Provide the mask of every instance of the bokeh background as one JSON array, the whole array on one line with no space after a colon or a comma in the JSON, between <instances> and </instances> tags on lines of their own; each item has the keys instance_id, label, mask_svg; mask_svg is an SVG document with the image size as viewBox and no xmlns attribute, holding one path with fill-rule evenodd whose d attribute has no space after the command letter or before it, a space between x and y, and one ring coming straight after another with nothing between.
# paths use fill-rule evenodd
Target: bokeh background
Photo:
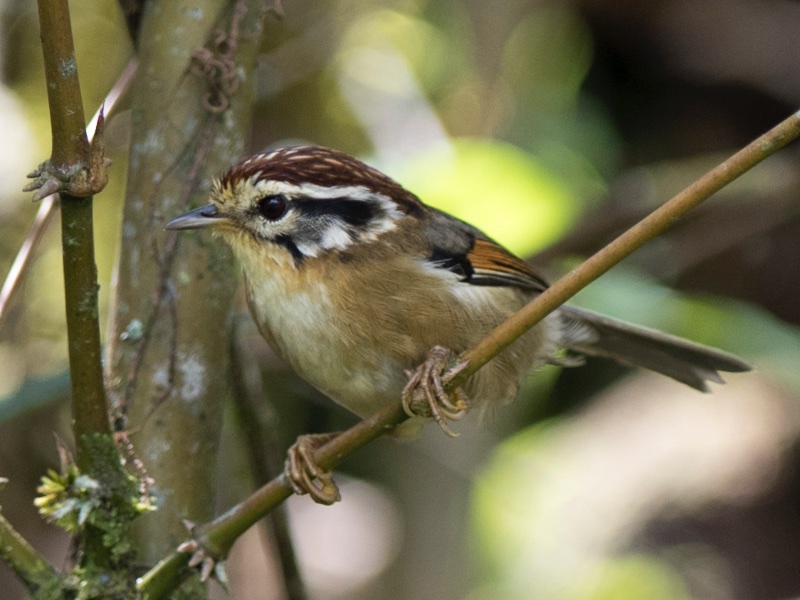
<instances>
[{"instance_id":1,"label":"bokeh background","mask_svg":"<svg viewBox=\"0 0 800 600\"><path fill-rule=\"evenodd\" d=\"M660 377L595 360L574 371L548 367L533 375L519 400L482 425L463 424L458 440L447 439L433 426L414 442L379 441L344 464L339 476L345 501L332 508L317 507L304 497L288 502L290 525L310 598L372 599L773 599L800 597L800 480L797 469L800 428L800 148L792 146L758 167L578 296L583 306L725 348L753 362L756 372L732 376L706 396ZM259 62L258 100L251 146L254 151L276 143L310 141L354 153L396 177L424 200L467 219L554 278L712 166L800 106L800 2L785 0L520 0L491 3L478 0L284 0L285 19L269 21ZM70 560L67 540L40 520L31 504L39 477L57 462L52 432L68 437L67 366L57 225L44 238L37 260L0 331L0 474L11 479L0 495L3 513L58 566ZM35 2L1 0L0 13L0 275L5 275L37 209L21 191L25 174L49 154L49 125ZM133 53L122 14L112 0L73 0L72 6L79 67L87 113L92 114ZM290 374L249 326L242 306L246 348L259 357L270 402L263 407L282 448L301 432L337 430L354 420ZM113 179L95 204L102 310L107 311L124 193L129 121L124 109L106 127ZM268 527L243 537L228 563L231 594L236 600L285 598ZM219 465L219 508L229 506L255 486L236 423L229 418ZM26 597L7 568L0 564L0 596L10 600Z\"/></svg>"}]
</instances>

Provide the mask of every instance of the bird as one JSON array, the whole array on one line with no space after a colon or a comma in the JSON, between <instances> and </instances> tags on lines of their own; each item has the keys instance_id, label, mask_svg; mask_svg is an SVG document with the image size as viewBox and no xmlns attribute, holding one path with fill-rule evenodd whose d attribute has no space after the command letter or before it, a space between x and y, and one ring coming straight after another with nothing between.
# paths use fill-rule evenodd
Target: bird
<instances>
[{"instance_id":1,"label":"bird","mask_svg":"<svg viewBox=\"0 0 800 600\"><path fill-rule=\"evenodd\" d=\"M324 394L357 415L365 418L389 404L401 402L413 419L402 426L412 433L432 415L448 434L447 421L456 420L475 407L489 409L513 401L524 375L546 363L575 367L594 355L655 371L703 392L709 390L708 382L724 383L719 372L744 372L752 366L735 355L645 327L630 324L574 306L563 305L497 355L451 395L442 387L460 368L456 357L547 288L549 283L529 265L475 227L429 205L386 174L341 151L309 144L271 149L240 161L211 183L210 202L167 222L167 230L209 229L229 245L243 270L249 311L266 341L299 375ZM296 493L308 493L318 503L331 504L340 498L331 476L313 463L313 450L336 434L303 435L289 452L285 474Z\"/></svg>"}]
</instances>

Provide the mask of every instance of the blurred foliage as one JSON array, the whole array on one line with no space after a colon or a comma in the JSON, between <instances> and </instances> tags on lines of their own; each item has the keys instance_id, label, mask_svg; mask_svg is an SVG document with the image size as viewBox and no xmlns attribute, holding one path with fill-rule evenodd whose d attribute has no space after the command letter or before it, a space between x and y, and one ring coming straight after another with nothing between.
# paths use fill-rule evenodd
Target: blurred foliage
<instances>
[{"instance_id":1,"label":"blurred foliage","mask_svg":"<svg viewBox=\"0 0 800 600\"><path fill-rule=\"evenodd\" d=\"M800 66L795 36L800 20L797 1L721 0L698 3L670 0L647 3L545 0L499 3L447 0L338 0L326 3L284 0L286 19L269 23L263 43L252 149L303 139L363 156L395 177L425 200L474 224L522 256L556 245L543 267L551 278L609 239L635 217L686 185L703 169L796 109L800 95L792 75ZM402 550L381 577L348 594L350 598L777 598L800 594L796 571L741 558L742 547L756 547L764 557L777 553L747 518L730 518L743 529L697 546L714 546L725 593L711 592L685 568L661 560L659 536L642 529L643 547L625 547L634 534L621 530L616 550L579 569L549 541L541 507L554 457L547 447L622 371L593 361L586 368L563 371L550 366L534 376L517 404L499 411L495 421L453 443L429 432L416 444L382 444L347 463L352 472L389 486L400 503L405 534ZM799 396L800 322L800 221L797 211L777 209L797 205L797 150L789 149L729 191L739 210L724 214L722 203L709 204L701 229L677 228L682 237L658 241L581 293L577 304L737 352L758 366L758 374L736 377L732 390L747 376L767 381L792 402ZM17 446L0 446L0 472L14 480L37 479L45 470L44 452L34 455L19 444L47 437L23 413L64 394L66 364L60 254L55 224L0 333L0 439ZM15 174L13 183L0 181L0 271L5 274L36 210L20 192L26 173L48 154L49 128L34 1L0 3L0 122L8 142L0 147L0 163ZM123 19L113 0L74 0L70 3L86 111L93 113L132 52ZM107 314L124 185L128 120L124 110L107 124L111 182L95 204L102 311ZM305 385L293 381L265 348L259 345L282 439L304 431L333 429L351 421ZM557 570L570 585L536 597L536 574ZM678 531L690 544L703 537L706 514L691 514L699 522ZM622 461L603 476L604 486L613 487L626 464ZM781 494L800 505L786 474ZM31 428L30 436L9 435L20 422ZM0 566L0 590L14 585ZM32 502L33 489L15 497L20 504ZM522 431L499 447L495 436ZM762 214L776 214L774 221L755 227ZM725 244L730 231L741 231L736 243ZM485 459L472 494L470 479ZM471 534L459 518L472 514ZM39 424L49 435L52 419ZM797 416L787 407L787 424ZM337 597L328 588L319 597Z\"/></svg>"},{"instance_id":2,"label":"blurred foliage","mask_svg":"<svg viewBox=\"0 0 800 600\"><path fill-rule=\"evenodd\" d=\"M430 204L470 223L481 223L481 229L491 237L502 240L509 249L521 255L528 255L554 241L573 224L579 213L578 200L567 185L529 155L506 143L458 137L449 147L423 152L394 175L408 188Z\"/></svg>"},{"instance_id":3,"label":"blurred foliage","mask_svg":"<svg viewBox=\"0 0 800 600\"><path fill-rule=\"evenodd\" d=\"M582 522L580 513L576 511L574 524L549 521L553 511L548 509L548 480L558 477L553 468L549 447L561 433L557 422L545 422L505 441L476 481L473 496L473 509L476 543L487 560L485 567L492 583L474 597L479 598L503 598L509 600L529 598L550 598L603 600L607 598L677 600L691 597L679 577L667 565L646 556L625 555L613 558L601 556L602 542L597 541L598 553L594 556L589 548L569 547L569 541L559 538L558 533L575 525L590 534L594 531L591 523Z\"/></svg>"}]
</instances>

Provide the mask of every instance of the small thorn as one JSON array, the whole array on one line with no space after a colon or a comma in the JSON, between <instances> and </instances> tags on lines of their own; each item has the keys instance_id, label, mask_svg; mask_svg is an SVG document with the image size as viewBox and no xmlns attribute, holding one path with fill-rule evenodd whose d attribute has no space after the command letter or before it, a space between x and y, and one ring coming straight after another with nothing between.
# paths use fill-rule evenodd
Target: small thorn
<instances>
[{"instance_id":1,"label":"small thorn","mask_svg":"<svg viewBox=\"0 0 800 600\"><path fill-rule=\"evenodd\" d=\"M202 560L202 564L200 578L201 582L207 582L211 575L214 570L215 562L212 558L206 557Z\"/></svg>"},{"instance_id":2,"label":"small thorn","mask_svg":"<svg viewBox=\"0 0 800 600\"><path fill-rule=\"evenodd\" d=\"M220 561L215 564L214 569L214 576L220 584L224 588L227 593L228 590L228 579L225 567L225 561Z\"/></svg>"},{"instance_id":3,"label":"small thorn","mask_svg":"<svg viewBox=\"0 0 800 600\"><path fill-rule=\"evenodd\" d=\"M38 178L39 176L43 174L45 170L46 164L47 163L43 162L38 165L35 169L26 175L27 178L32 179Z\"/></svg>"},{"instance_id":4,"label":"small thorn","mask_svg":"<svg viewBox=\"0 0 800 600\"><path fill-rule=\"evenodd\" d=\"M49 178L40 186L33 196L33 201L39 201L59 191L62 187L62 183L54 178Z\"/></svg>"},{"instance_id":5,"label":"small thorn","mask_svg":"<svg viewBox=\"0 0 800 600\"><path fill-rule=\"evenodd\" d=\"M195 522L188 519L182 519L182 523L184 527L189 533L193 533L197 525Z\"/></svg>"},{"instance_id":6,"label":"small thorn","mask_svg":"<svg viewBox=\"0 0 800 600\"><path fill-rule=\"evenodd\" d=\"M205 558L205 553L201 550L199 550L193 554L189 560L188 565L190 568L194 568L204 562Z\"/></svg>"},{"instance_id":7,"label":"small thorn","mask_svg":"<svg viewBox=\"0 0 800 600\"><path fill-rule=\"evenodd\" d=\"M177 547L177 552L187 554L196 552L199 546L196 540L189 540L182 543Z\"/></svg>"}]
</instances>

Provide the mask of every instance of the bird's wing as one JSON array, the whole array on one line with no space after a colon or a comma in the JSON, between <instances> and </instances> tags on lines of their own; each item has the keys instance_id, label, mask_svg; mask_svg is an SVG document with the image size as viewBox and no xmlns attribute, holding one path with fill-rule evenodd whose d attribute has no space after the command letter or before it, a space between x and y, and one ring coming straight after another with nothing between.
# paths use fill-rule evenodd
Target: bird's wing
<instances>
[{"instance_id":1,"label":"bird's wing","mask_svg":"<svg viewBox=\"0 0 800 600\"><path fill-rule=\"evenodd\" d=\"M547 281L525 262L486 236L479 230L466 223L433 208L426 232L430 250L426 260L438 268L446 269L460 276L463 282L474 285L487 286L510 286L536 291L544 291L548 286Z\"/></svg>"},{"instance_id":2,"label":"bird's wing","mask_svg":"<svg viewBox=\"0 0 800 600\"><path fill-rule=\"evenodd\" d=\"M548 287L547 281L525 262L492 240L477 238L473 246L467 253L465 258L471 264L473 271L472 276L466 280L473 285L513 286L542 291Z\"/></svg>"}]
</instances>

